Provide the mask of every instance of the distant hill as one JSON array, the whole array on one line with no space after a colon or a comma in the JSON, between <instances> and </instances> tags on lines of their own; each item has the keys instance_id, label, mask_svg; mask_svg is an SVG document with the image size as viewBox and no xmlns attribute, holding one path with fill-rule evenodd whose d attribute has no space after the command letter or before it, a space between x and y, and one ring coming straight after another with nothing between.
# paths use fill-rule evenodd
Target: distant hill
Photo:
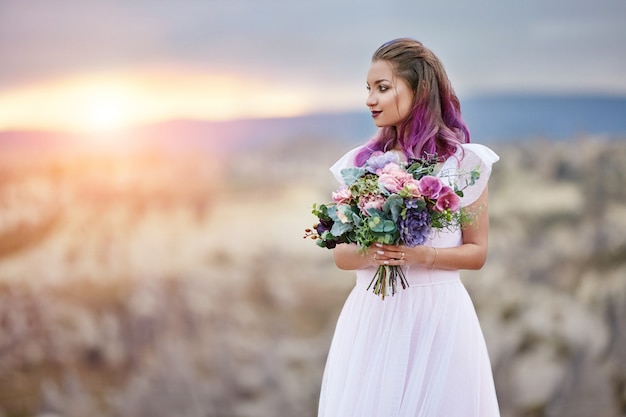
<instances>
[{"instance_id":1,"label":"distant hill","mask_svg":"<svg viewBox=\"0 0 626 417\"><path fill-rule=\"evenodd\" d=\"M475 141L485 143L539 137L551 140L566 140L583 134L626 138L626 97L581 96L499 95L462 99L462 112ZM317 114L288 118L247 119L219 122L188 120L177 120L133 128L116 134L125 137L122 142L127 149L149 147L156 147L171 151L182 149L193 149L220 152L227 152L237 149L252 149L272 142L276 143L305 140L344 142L348 144L359 143L374 135L376 130L368 111L364 110L333 114ZM0 133L0 147L5 149L28 148L47 149L80 148L92 144L81 136L54 132L6 131Z\"/></svg>"},{"instance_id":2,"label":"distant hill","mask_svg":"<svg viewBox=\"0 0 626 417\"><path fill-rule=\"evenodd\" d=\"M550 96L530 95L499 95L493 96L470 98L462 101L462 111L473 137L478 141L494 141L533 137L540 137L559 140L568 139L583 134L626 137L626 97L571 95Z\"/></svg>"}]
</instances>

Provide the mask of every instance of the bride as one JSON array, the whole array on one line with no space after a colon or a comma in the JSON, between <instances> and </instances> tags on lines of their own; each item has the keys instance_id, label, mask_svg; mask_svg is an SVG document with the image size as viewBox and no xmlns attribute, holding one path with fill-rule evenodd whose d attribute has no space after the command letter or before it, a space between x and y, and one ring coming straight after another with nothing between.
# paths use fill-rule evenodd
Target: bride
<instances>
[{"instance_id":1,"label":"bride","mask_svg":"<svg viewBox=\"0 0 626 417\"><path fill-rule=\"evenodd\" d=\"M458 230L433 231L425 244L413 247L378 244L358 253L356 244L339 244L332 250L337 268L356 271L356 284L346 301L338 320L324 372L319 403L319 417L491 417L500 416L490 363L483 335L471 300L460 279L460 269L480 269L486 261L489 225L487 184L492 166L499 158L493 151L482 145L469 143L470 134L461 117L460 105L439 59L417 40L402 38L385 43L374 53L367 77L368 96L366 102L379 132L374 138L344 155L330 169L341 183L340 171L345 168L363 165L375 151L396 151L406 159L436 154L441 160L440 172L480 170L480 179L472 186L464 190L461 206L478 213L471 223ZM379 265L401 266L410 286L383 300L367 288Z\"/></svg>"}]
</instances>

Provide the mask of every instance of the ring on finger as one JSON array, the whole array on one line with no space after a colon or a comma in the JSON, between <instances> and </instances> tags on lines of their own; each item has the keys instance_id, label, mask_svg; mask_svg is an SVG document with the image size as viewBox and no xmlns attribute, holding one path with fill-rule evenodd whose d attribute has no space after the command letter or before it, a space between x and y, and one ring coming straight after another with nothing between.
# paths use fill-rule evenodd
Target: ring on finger
<instances>
[{"instance_id":1,"label":"ring on finger","mask_svg":"<svg viewBox=\"0 0 626 417\"><path fill-rule=\"evenodd\" d=\"M405 257L405 253L403 252L402 251L400 260L403 260Z\"/></svg>"}]
</instances>

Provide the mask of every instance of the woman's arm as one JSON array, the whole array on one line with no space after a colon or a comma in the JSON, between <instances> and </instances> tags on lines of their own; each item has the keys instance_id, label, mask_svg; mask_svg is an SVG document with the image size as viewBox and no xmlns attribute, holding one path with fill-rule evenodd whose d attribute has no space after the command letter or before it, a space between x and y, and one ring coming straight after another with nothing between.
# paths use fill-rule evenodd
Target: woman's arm
<instances>
[{"instance_id":1,"label":"woman's arm","mask_svg":"<svg viewBox=\"0 0 626 417\"><path fill-rule=\"evenodd\" d=\"M345 270L355 270L373 266L377 266L380 264L374 259L374 255L377 251L377 248L369 247L365 252L359 253L357 244L338 244L333 250L333 254L336 266L340 269Z\"/></svg>"},{"instance_id":2,"label":"woman's arm","mask_svg":"<svg viewBox=\"0 0 626 417\"><path fill-rule=\"evenodd\" d=\"M486 260L487 254L489 224L488 207L488 191L486 187L480 197L466 209L477 214L470 225L466 225L462 232L463 243L459 247L441 248L434 248L426 246L418 246L411 248L400 245L379 245L373 246L363 253L358 253L356 244L339 244L333 251L334 259L338 268L346 270L353 270L365 268L370 266L387 265L421 265L429 268L448 269L463 269L476 270L482 268Z\"/></svg>"}]
</instances>

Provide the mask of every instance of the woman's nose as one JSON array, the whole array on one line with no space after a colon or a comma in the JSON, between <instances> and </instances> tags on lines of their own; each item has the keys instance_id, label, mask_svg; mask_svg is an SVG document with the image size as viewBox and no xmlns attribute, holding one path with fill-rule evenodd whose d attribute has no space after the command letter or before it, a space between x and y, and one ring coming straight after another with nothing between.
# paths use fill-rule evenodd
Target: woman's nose
<instances>
[{"instance_id":1,"label":"woman's nose","mask_svg":"<svg viewBox=\"0 0 626 417\"><path fill-rule=\"evenodd\" d=\"M370 94L369 93L365 103L367 107L373 107L376 103L376 101L374 97Z\"/></svg>"}]
</instances>

